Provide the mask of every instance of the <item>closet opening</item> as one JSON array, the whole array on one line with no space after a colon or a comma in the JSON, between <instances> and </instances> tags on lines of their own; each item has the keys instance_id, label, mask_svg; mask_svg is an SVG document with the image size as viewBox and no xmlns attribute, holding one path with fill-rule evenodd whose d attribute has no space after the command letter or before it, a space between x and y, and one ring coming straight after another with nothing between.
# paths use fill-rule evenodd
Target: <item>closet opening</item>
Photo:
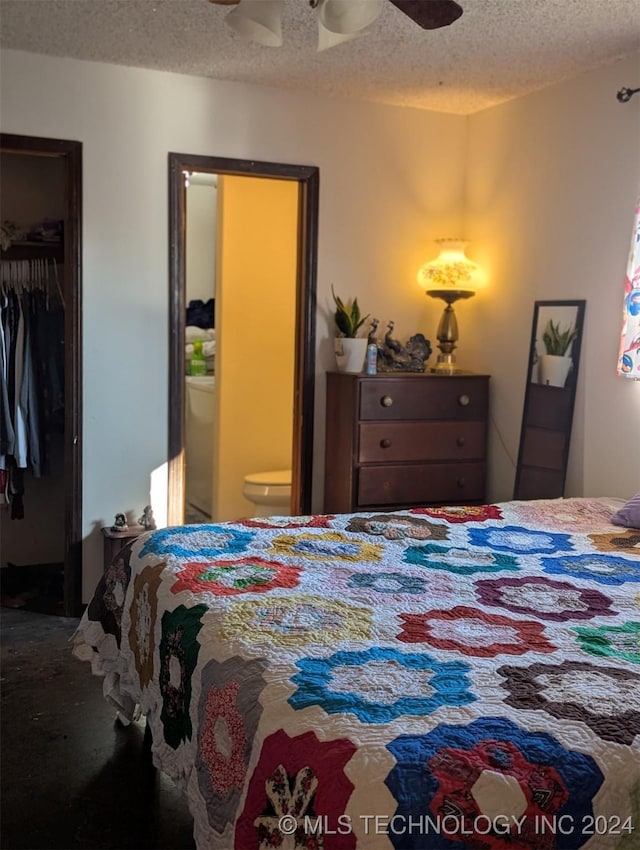
<instances>
[{"instance_id":1,"label":"closet opening","mask_svg":"<svg viewBox=\"0 0 640 850\"><path fill-rule=\"evenodd\" d=\"M81 422L82 391L81 286L81 200L82 146L80 142L4 134L0 134L0 195L1 219L0 286L0 586L2 606L76 617L82 611L82 445Z\"/></svg>"}]
</instances>

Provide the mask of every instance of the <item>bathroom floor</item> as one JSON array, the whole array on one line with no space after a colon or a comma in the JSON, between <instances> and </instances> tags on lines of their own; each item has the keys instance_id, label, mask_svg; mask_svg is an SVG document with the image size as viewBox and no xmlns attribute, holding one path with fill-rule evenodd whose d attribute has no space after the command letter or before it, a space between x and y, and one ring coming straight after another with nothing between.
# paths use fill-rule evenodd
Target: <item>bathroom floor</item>
<instances>
[{"instance_id":1,"label":"bathroom floor","mask_svg":"<svg viewBox=\"0 0 640 850\"><path fill-rule=\"evenodd\" d=\"M210 523L212 518L192 504L187 504L185 508L185 517L184 522L187 524Z\"/></svg>"}]
</instances>

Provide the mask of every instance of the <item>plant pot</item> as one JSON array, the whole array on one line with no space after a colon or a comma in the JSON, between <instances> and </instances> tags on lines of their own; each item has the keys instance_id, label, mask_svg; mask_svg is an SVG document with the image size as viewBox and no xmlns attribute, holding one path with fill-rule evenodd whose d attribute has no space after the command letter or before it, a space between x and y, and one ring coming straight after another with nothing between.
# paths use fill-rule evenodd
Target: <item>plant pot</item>
<instances>
[{"instance_id":1,"label":"plant pot","mask_svg":"<svg viewBox=\"0 0 640 850\"><path fill-rule=\"evenodd\" d=\"M551 386L560 387L564 387L568 375L572 365L572 358L568 356L562 356L545 354L539 356L538 369L538 383Z\"/></svg>"},{"instance_id":2,"label":"plant pot","mask_svg":"<svg viewBox=\"0 0 640 850\"><path fill-rule=\"evenodd\" d=\"M334 341L334 348L336 356L337 367L339 371L350 373L359 373L363 371L366 356L367 346L367 338L336 338Z\"/></svg>"}]
</instances>

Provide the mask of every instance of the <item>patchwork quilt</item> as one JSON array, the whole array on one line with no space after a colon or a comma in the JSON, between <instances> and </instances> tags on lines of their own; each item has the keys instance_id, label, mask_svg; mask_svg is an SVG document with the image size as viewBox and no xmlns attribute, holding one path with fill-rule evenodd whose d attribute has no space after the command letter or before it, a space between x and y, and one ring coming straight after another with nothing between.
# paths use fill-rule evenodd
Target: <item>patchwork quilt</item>
<instances>
[{"instance_id":1,"label":"patchwork quilt","mask_svg":"<svg viewBox=\"0 0 640 850\"><path fill-rule=\"evenodd\" d=\"M611 525L612 506L605 500L569 499L347 515L253 519L230 523L176 527L149 532L124 549L109 567L84 615L75 638L75 652L104 677L105 693L125 719L145 714L153 736L153 761L187 793L198 850L427 850L508 850L570 848L631 850L640 846L640 531Z\"/></svg>"}]
</instances>

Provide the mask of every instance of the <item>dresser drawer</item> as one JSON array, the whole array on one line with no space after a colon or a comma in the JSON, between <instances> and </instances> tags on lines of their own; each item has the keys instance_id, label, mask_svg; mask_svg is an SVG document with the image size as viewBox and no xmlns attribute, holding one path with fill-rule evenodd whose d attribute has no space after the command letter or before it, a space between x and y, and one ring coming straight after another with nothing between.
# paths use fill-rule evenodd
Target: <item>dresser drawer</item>
<instances>
[{"instance_id":1,"label":"dresser drawer","mask_svg":"<svg viewBox=\"0 0 640 850\"><path fill-rule=\"evenodd\" d=\"M431 421L415 422L368 422L359 425L359 446L358 459L360 463L389 463L406 461L443 460L463 461L470 459L483 459L485 455L486 429L484 422L456 421L451 422Z\"/></svg>"},{"instance_id":2,"label":"dresser drawer","mask_svg":"<svg viewBox=\"0 0 640 850\"><path fill-rule=\"evenodd\" d=\"M418 505L481 504L485 501L486 447L488 427L489 376L467 372L445 375L426 373L380 373L373 375L332 372L327 375L325 438L324 512L331 514L366 510L379 511Z\"/></svg>"},{"instance_id":3,"label":"dresser drawer","mask_svg":"<svg viewBox=\"0 0 640 850\"><path fill-rule=\"evenodd\" d=\"M363 420L420 420L424 419L447 420L485 420L488 408L488 381L469 378L460 378L445 380L435 376L430 379L417 380L411 378L375 379L363 382L361 386L359 418Z\"/></svg>"},{"instance_id":4,"label":"dresser drawer","mask_svg":"<svg viewBox=\"0 0 640 850\"><path fill-rule=\"evenodd\" d=\"M422 504L437 503L441 504L480 501L484 500L485 484L485 462L473 463L414 464L410 465L383 465L359 468L357 496L358 507L405 504L418 506Z\"/></svg>"}]
</instances>

